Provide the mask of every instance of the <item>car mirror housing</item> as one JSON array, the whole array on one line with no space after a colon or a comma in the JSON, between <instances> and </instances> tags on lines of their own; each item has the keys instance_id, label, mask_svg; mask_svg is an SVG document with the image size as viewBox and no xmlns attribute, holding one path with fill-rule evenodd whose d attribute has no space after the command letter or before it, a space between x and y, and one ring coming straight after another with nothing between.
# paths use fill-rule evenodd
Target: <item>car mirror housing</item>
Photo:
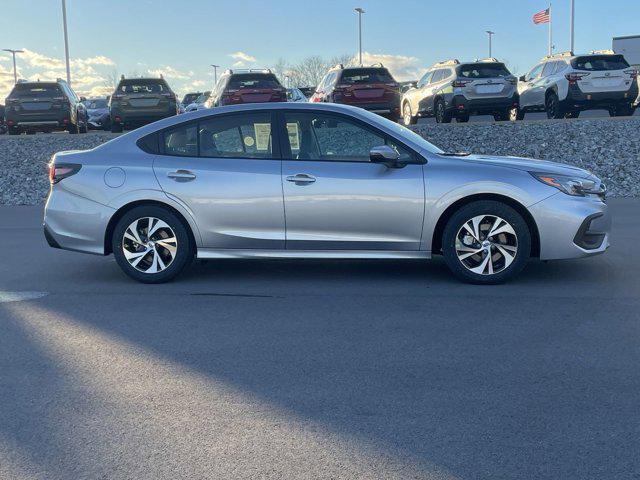
<instances>
[{"instance_id":1,"label":"car mirror housing","mask_svg":"<svg viewBox=\"0 0 640 480\"><path fill-rule=\"evenodd\" d=\"M377 163L382 164L390 168L400 168L406 165L399 163L400 154L396 150L391 147L387 145L380 145L382 146L373 147L370 151L370 161L373 163Z\"/></svg>"},{"instance_id":2,"label":"car mirror housing","mask_svg":"<svg viewBox=\"0 0 640 480\"><path fill-rule=\"evenodd\" d=\"M524 82L526 81L526 79L524 75L523 75L519 77L519 81Z\"/></svg>"}]
</instances>

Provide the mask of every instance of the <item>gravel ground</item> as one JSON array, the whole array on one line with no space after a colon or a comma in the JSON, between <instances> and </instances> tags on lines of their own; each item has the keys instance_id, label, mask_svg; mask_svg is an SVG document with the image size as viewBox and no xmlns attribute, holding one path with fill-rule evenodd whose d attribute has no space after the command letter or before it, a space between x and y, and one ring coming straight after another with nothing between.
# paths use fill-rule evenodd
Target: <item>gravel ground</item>
<instances>
[{"instance_id":1,"label":"gravel ground","mask_svg":"<svg viewBox=\"0 0 640 480\"><path fill-rule=\"evenodd\" d=\"M467 151L484 154L513 155L546 159L579 166L592 171L604 179L608 186L610 196L640 197L640 118L614 119L588 119L546 121L436 125L428 124L414 127L415 131L447 151ZM86 135L55 134L11 137L6 135L0 136L0 199L0 205L34 205L42 203L48 191L47 164L52 154L60 150L88 149L114 138L114 134L102 132L93 132Z\"/></svg>"}]
</instances>

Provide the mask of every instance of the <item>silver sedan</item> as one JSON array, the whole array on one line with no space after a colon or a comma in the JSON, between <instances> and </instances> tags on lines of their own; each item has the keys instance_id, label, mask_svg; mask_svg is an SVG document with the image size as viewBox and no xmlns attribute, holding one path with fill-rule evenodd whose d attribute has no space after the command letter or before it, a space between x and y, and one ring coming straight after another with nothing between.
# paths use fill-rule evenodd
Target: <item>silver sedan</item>
<instances>
[{"instance_id":1,"label":"silver sedan","mask_svg":"<svg viewBox=\"0 0 640 480\"><path fill-rule=\"evenodd\" d=\"M610 217L604 199L605 188L599 179L586 170L546 161L507 157L477 156L444 152L403 126L358 108L332 104L276 103L225 107L168 118L123 135L92 150L57 153L50 164L51 190L45 207L44 232L50 246L102 255L113 254L124 273L141 282L156 283L172 279L195 259L276 257L299 258L399 258L425 259L440 253L456 277L474 283L500 283L520 272L531 257L546 260L584 257L604 252L609 245Z\"/></svg>"}]
</instances>

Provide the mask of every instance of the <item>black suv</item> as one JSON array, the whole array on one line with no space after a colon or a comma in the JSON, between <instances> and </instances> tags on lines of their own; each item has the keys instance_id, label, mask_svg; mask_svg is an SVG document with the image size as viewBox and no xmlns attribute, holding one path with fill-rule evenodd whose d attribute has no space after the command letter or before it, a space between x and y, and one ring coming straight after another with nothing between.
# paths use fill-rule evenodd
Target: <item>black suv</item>
<instances>
[{"instance_id":1,"label":"black suv","mask_svg":"<svg viewBox=\"0 0 640 480\"><path fill-rule=\"evenodd\" d=\"M111 121L111 132L121 132L126 128L140 126L168 117L178 114L179 105L176 95L163 78L125 78L123 75L115 91L111 96L109 104Z\"/></svg>"},{"instance_id":2,"label":"black suv","mask_svg":"<svg viewBox=\"0 0 640 480\"><path fill-rule=\"evenodd\" d=\"M87 133L87 119L86 110L82 102L83 98L78 97L64 80L58 79L54 81L38 81L32 82L20 81L16 84L6 100L5 111L6 126L10 135L15 135L25 132L31 134L36 132L67 131L71 133Z\"/></svg>"},{"instance_id":3,"label":"black suv","mask_svg":"<svg viewBox=\"0 0 640 480\"><path fill-rule=\"evenodd\" d=\"M205 105L208 108L227 105L249 103L282 102L287 102L286 90L280 83L270 69L243 69L241 70L229 70L225 71L218 81Z\"/></svg>"},{"instance_id":4,"label":"black suv","mask_svg":"<svg viewBox=\"0 0 640 480\"><path fill-rule=\"evenodd\" d=\"M338 103L361 107L372 112L377 113L395 120L400 116L400 86L385 67L381 63L368 67L344 67L341 63L329 70L329 71L316 88L315 92L310 99L311 102L325 102Z\"/></svg>"}]
</instances>

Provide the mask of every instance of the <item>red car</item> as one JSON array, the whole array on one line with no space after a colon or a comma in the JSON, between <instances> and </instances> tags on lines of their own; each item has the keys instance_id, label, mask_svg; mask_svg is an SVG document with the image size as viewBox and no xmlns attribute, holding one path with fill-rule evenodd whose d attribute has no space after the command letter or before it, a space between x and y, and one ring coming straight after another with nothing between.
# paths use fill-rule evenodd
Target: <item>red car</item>
<instances>
[{"instance_id":1,"label":"red car","mask_svg":"<svg viewBox=\"0 0 640 480\"><path fill-rule=\"evenodd\" d=\"M249 103L282 102L287 102L286 90L280 83L274 74L268 69L250 69L246 70L227 70L219 79L215 87L205 105L208 108L227 105Z\"/></svg>"},{"instance_id":2,"label":"red car","mask_svg":"<svg viewBox=\"0 0 640 480\"><path fill-rule=\"evenodd\" d=\"M326 102L346 104L363 108L395 120L400 117L400 86L385 67L379 64L369 67L345 67L341 63L329 70L316 89L309 102Z\"/></svg>"}]
</instances>

